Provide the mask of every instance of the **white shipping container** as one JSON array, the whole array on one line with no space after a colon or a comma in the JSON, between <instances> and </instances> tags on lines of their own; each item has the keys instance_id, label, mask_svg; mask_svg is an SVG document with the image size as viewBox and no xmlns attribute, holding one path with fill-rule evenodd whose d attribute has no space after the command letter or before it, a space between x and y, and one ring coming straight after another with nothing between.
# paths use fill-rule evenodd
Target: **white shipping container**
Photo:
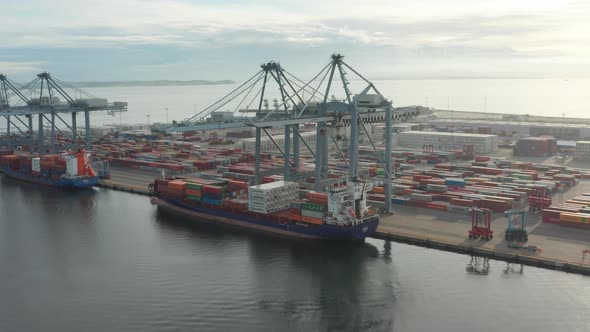
<instances>
[{"instance_id":1,"label":"white shipping container","mask_svg":"<svg viewBox=\"0 0 590 332\"><path fill-rule=\"evenodd\" d=\"M74 157L66 159L66 174L69 176L77 176L78 174L78 167L77 158Z\"/></svg>"},{"instance_id":2,"label":"white shipping container","mask_svg":"<svg viewBox=\"0 0 590 332\"><path fill-rule=\"evenodd\" d=\"M292 201L298 199L299 189L299 185L294 182L277 181L273 182L249 187L249 210L252 211L266 214L288 209Z\"/></svg>"},{"instance_id":3,"label":"white shipping container","mask_svg":"<svg viewBox=\"0 0 590 332\"><path fill-rule=\"evenodd\" d=\"M443 150L460 149L467 144L473 145L475 153L487 153L495 151L497 147L497 135L491 135L459 133L437 132L407 131L399 134L399 145L408 148L423 148L424 145L433 145L435 150Z\"/></svg>"},{"instance_id":4,"label":"white shipping container","mask_svg":"<svg viewBox=\"0 0 590 332\"><path fill-rule=\"evenodd\" d=\"M35 172L40 172L40 159L38 156L37 158L33 158L31 159L32 163L32 171Z\"/></svg>"},{"instance_id":5,"label":"white shipping container","mask_svg":"<svg viewBox=\"0 0 590 332\"><path fill-rule=\"evenodd\" d=\"M324 217L325 213L325 212L314 211L302 209L301 211L301 215L308 217L319 219L321 219Z\"/></svg>"},{"instance_id":6,"label":"white shipping container","mask_svg":"<svg viewBox=\"0 0 590 332\"><path fill-rule=\"evenodd\" d=\"M452 205L449 205L448 207L448 211L460 212L463 213L467 212L470 208L468 207Z\"/></svg>"},{"instance_id":7,"label":"white shipping container","mask_svg":"<svg viewBox=\"0 0 590 332\"><path fill-rule=\"evenodd\" d=\"M432 196L430 195L422 194L418 194L414 193L410 195L412 200L426 201L432 201Z\"/></svg>"},{"instance_id":8,"label":"white shipping container","mask_svg":"<svg viewBox=\"0 0 590 332\"><path fill-rule=\"evenodd\" d=\"M427 186L427 190L432 191L440 192L444 192L448 191L448 187L445 185L428 184Z\"/></svg>"}]
</instances>

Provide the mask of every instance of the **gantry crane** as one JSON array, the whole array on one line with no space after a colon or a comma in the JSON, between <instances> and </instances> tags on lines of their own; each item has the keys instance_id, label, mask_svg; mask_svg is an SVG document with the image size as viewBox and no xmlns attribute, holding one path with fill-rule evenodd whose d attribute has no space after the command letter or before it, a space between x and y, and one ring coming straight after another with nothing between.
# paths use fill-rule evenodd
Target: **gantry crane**
<instances>
[{"instance_id":1,"label":"gantry crane","mask_svg":"<svg viewBox=\"0 0 590 332\"><path fill-rule=\"evenodd\" d=\"M411 118L418 115L417 108L404 108L394 109L391 102L386 99L372 83L343 61L344 56L340 54L333 54L329 63L308 82L304 82L284 69L278 62L271 62L261 65L261 70L227 95L179 125L168 129L167 132L182 132L247 127L254 127L256 131L255 158L255 183L260 184L260 169L261 139L263 133L267 136L284 158L284 172L285 180L289 180L292 174L292 169L299 167L299 143L302 142L315 159L315 178L314 191L325 191L331 180L328 175L329 144L333 145L349 167L349 178L358 179L358 155L359 133L362 129L366 134L385 171L384 189L386 197L391 197L391 176L392 122ZM386 123L385 153L381 156L366 128L367 123ZM208 116L232 102L238 102L232 113L241 113L235 121L213 122ZM307 123L316 123L316 146L313 150L300 135L299 126ZM346 70L349 70L367 86L360 93L354 94L350 91ZM267 130L273 127L284 127L284 143L281 147ZM265 99L271 90L271 85L276 86L277 102L273 110L266 107ZM350 137L346 156L339 144L342 132L350 127ZM345 97L342 101L330 96L335 84L340 81ZM391 199L385 199L385 210L390 211ZM302 98L304 94L309 95L307 99ZM254 109L249 108L256 102Z\"/></svg>"},{"instance_id":2,"label":"gantry crane","mask_svg":"<svg viewBox=\"0 0 590 332\"><path fill-rule=\"evenodd\" d=\"M58 79L53 77L47 71L37 75L36 79L24 85L20 85L8 79L6 75L0 74L0 115L6 119L7 126L6 130L8 141L2 144L12 149L18 141L10 137L12 128L16 129L20 135L18 138L23 140L23 144L28 144L32 152L37 141L37 152L42 153L47 151L56 152L56 132L70 142L72 147L76 146L79 139L77 129L77 113L83 113L85 121L85 136L83 140L88 151L90 147L90 112L105 111L112 115L117 112L127 112L127 102L108 103L106 99L101 99ZM46 151L45 144L44 121L49 122L50 132L49 136L50 144ZM71 113L71 122L64 120L60 114L66 114ZM35 115L39 121L36 133L33 124ZM61 130L59 126L68 128L71 132L71 136ZM84 97L75 99L72 94ZM56 123L58 119L61 124Z\"/></svg>"},{"instance_id":3,"label":"gantry crane","mask_svg":"<svg viewBox=\"0 0 590 332\"><path fill-rule=\"evenodd\" d=\"M528 242L528 234L526 228L526 212L522 210L509 210L505 212L508 222L507 227L505 233L505 240L509 241ZM520 223L517 221L520 215Z\"/></svg>"},{"instance_id":4,"label":"gantry crane","mask_svg":"<svg viewBox=\"0 0 590 332\"><path fill-rule=\"evenodd\" d=\"M493 238L493 231L491 228L491 217L492 215L491 210L483 208L471 208L472 218L472 226L468 233L470 239L476 239L489 240Z\"/></svg>"}]
</instances>

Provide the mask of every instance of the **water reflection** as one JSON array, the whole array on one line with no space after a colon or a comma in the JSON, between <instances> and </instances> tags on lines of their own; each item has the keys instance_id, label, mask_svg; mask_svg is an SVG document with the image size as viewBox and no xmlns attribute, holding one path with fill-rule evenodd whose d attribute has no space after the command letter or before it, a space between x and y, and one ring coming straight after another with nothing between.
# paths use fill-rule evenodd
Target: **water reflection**
<instances>
[{"instance_id":1,"label":"water reflection","mask_svg":"<svg viewBox=\"0 0 590 332\"><path fill-rule=\"evenodd\" d=\"M506 268L503 270L504 274L517 274L522 275L523 273L524 268L524 264L518 264L510 263L506 262Z\"/></svg>"},{"instance_id":2,"label":"water reflection","mask_svg":"<svg viewBox=\"0 0 590 332\"><path fill-rule=\"evenodd\" d=\"M490 270L490 267L489 258L476 256L471 256L470 260L466 267L466 271L470 274L477 275L488 275Z\"/></svg>"},{"instance_id":3,"label":"water reflection","mask_svg":"<svg viewBox=\"0 0 590 332\"><path fill-rule=\"evenodd\" d=\"M235 256L239 251L240 276L246 280L253 293L252 298L235 298L237 302L253 303L259 315L268 319L269 326L288 326L301 330L317 330L319 321L320 330L346 331L371 329L389 330L394 324L393 310L400 292L398 281L392 279L396 274L392 271L391 256L391 243L386 243L382 254L374 244L366 243L302 241L293 239L284 239L262 234L204 224L158 212L156 216L160 228L166 233L177 238L188 235L195 246L218 254L228 252Z\"/></svg>"},{"instance_id":4,"label":"water reflection","mask_svg":"<svg viewBox=\"0 0 590 332\"><path fill-rule=\"evenodd\" d=\"M384 243L383 260L389 263L393 262L392 261L391 254L391 247L392 249L391 241L389 240L385 240Z\"/></svg>"}]
</instances>

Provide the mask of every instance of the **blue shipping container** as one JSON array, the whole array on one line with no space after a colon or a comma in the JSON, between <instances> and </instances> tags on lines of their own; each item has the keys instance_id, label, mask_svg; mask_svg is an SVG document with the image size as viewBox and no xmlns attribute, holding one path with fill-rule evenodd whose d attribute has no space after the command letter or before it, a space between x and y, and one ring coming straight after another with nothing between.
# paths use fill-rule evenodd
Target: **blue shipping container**
<instances>
[{"instance_id":1,"label":"blue shipping container","mask_svg":"<svg viewBox=\"0 0 590 332\"><path fill-rule=\"evenodd\" d=\"M209 204L216 205L220 205L222 204L222 200L220 199L216 199L205 197L204 197L202 201L203 202Z\"/></svg>"},{"instance_id":2,"label":"blue shipping container","mask_svg":"<svg viewBox=\"0 0 590 332\"><path fill-rule=\"evenodd\" d=\"M407 199L403 198L399 197L401 198L393 197L391 200L392 203L395 204L401 205L405 205L407 201Z\"/></svg>"}]
</instances>

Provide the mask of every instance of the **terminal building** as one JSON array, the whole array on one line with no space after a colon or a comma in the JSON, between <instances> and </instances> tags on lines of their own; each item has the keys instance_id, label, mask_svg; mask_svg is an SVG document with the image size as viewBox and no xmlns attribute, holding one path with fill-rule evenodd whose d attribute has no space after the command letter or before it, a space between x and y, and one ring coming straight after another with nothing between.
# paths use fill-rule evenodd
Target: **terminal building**
<instances>
[{"instance_id":1,"label":"terminal building","mask_svg":"<svg viewBox=\"0 0 590 332\"><path fill-rule=\"evenodd\" d=\"M515 135L526 136L552 136L560 139L573 140L590 139L590 120L588 124L554 123L515 121L474 120L448 119L437 119L433 120L426 120L422 122L438 128L455 129L454 131L461 131L465 132L467 128L490 127L491 131L490 134L506 137L511 137Z\"/></svg>"}]
</instances>

